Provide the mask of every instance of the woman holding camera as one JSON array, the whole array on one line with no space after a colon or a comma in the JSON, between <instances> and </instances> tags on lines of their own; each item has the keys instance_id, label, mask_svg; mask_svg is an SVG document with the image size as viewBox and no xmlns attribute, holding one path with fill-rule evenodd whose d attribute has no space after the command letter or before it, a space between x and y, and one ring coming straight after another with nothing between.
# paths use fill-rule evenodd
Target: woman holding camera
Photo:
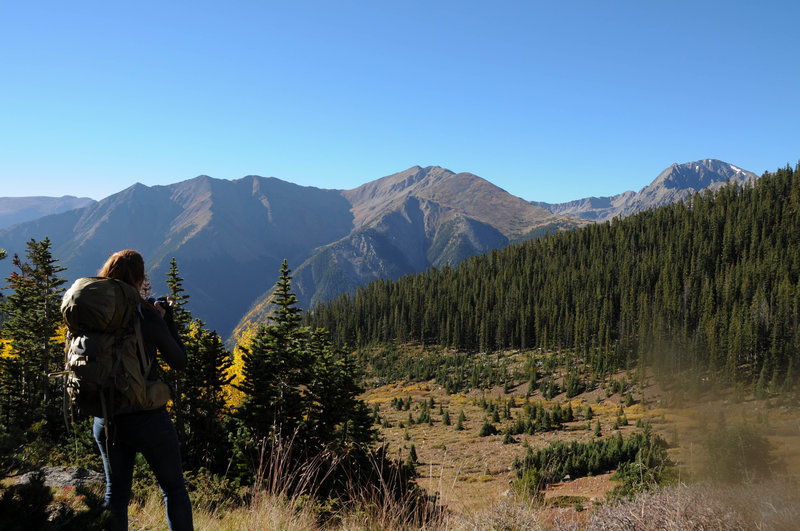
<instances>
[{"instance_id":1,"label":"woman holding camera","mask_svg":"<svg viewBox=\"0 0 800 531\"><path fill-rule=\"evenodd\" d=\"M106 476L105 502L114 519L114 529L127 529L127 510L131 494L133 470L137 452L142 454L153 472L162 491L166 506L169 529L174 531L192 529L192 508L184 482L178 437L165 406L154 409L115 414L109 423L109 438L105 434L105 420L96 416L94 422L94 436L100 449ZM153 303L143 300L141 304L141 328L144 351L153 368L147 376L149 380L158 380L157 351L171 368L181 370L186 366L186 352L172 318L171 301L166 305L160 300ZM112 254L97 274L101 277L112 278L123 281L140 290L145 280L144 258L137 252L127 249Z\"/></svg>"}]
</instances>

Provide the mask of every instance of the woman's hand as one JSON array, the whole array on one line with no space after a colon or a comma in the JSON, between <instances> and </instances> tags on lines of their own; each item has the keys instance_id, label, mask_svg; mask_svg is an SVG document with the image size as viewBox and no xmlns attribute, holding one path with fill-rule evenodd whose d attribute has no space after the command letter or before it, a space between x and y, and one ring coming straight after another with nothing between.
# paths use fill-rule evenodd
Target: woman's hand
<instances>
[{"instance_id":1,"label":"woman's hand","mask_svg":"<svg viewBox=\"0 0 800 531\"><path fill-rule=\"evenodd\" d=\"M162 318L164 318L168 310L169 309L170 313L173 305L174 305L174 301L171 297L167 297L167 301L169 308L164 308L162 301L158 301L158 300L154 302L154 306L157 310Z\"/></svg>"}]
</instances>

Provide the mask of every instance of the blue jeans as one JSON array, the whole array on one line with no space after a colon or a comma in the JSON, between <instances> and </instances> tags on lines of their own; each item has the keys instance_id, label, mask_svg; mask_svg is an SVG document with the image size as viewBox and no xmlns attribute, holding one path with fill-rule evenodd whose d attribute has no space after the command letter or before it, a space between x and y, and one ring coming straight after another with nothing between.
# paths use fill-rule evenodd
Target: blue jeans
<instances>
[{"instance_id":1,"label":"blue jeans","mask_svg":"<svg viewBox=\"0 0 800 531\"><path fill-rule=\"evenodd\" d=\"M94 417L93 433L101 452L106 478L105 506L110 509L114 519L114 529L127 530L127 510L131 493L133 470L137 452L141 452L154 474L162 491L166 507L168 527L171 531L193 530L191 503L184 482L179 443L176 431L166 410L161 409L114 416L109 426L109 439L110 451L106 448L105 419Z\"/></svg>"}]
</instances>

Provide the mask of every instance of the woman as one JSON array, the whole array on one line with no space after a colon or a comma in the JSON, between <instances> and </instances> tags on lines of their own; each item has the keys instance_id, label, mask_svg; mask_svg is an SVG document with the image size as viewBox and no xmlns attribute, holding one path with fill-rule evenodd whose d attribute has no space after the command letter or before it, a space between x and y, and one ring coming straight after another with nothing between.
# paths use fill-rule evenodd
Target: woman
<instances>
[{"instance_id":1,"label":"woman","mask_svg":"<svg viewBox=\"0 0 800 531\"><path fill-rule=\"evenodd\" d=\"M96 416L94 420L94 436L99 447L104 465L107 485L105 497L106 506L110 509L114 519L114 529L127 529L127 509L131 493L133 470L137 453L142 453L154 474L162 491L166 506L169 529L174 531L192 529L192 510L182 473L180 449L176 431L164 406L156 409L114 415L109 423L110 433L108 449L104 432L105 420ZM153 305L142 300L141 309L141 327L145 353L154 362L158 351L171 368L179 370L186 366L185 350L174 324L171 314L157 302ZM124 250L112 254L99 271L98 276L124 281L140 290L145 280L144 260L138 252L131 250ZM149 379L157 379L156 369L151 371Z\"/></svg>"}]
</instances>

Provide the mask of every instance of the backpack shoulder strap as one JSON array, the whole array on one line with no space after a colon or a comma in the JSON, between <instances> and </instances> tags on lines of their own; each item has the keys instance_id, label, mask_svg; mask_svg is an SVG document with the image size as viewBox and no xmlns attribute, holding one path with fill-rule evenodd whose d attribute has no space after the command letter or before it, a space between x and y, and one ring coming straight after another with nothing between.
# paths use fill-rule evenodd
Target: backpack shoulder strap
<instances>
[{"instance_id":1,"label":"backpack shoulder strap","mask_svg":"<svg viewBox=\"0 0 800 531\"><path fill-rule=\"evenodd\" d=\"M135 315L133 319L135 332L137 341L137 347L144 378L147 379L153 362L153 360L148 359L144 348L144 344L141 326L141 307L137 305L137 313L140 315Z\"/></svg>"}]
</instances>

